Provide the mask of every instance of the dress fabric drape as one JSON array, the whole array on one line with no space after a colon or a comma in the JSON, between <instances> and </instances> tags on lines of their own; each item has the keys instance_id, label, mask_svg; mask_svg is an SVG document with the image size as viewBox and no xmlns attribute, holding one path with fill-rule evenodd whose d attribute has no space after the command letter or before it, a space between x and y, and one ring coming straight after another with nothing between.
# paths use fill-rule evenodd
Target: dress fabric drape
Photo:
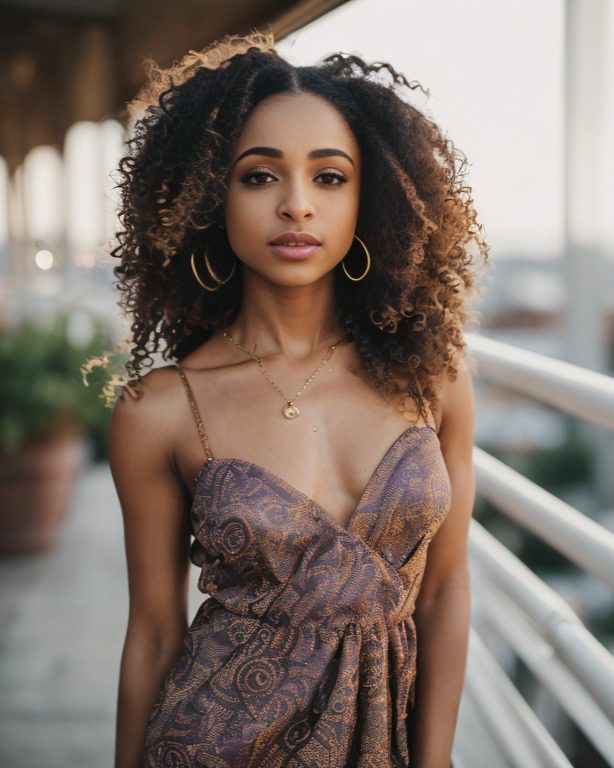
<instances>
[{"instance_id":1,"label":"dress fabric drape","mask_svg":"<svg viewBox=\"0 0 614 768\"><path fill-rule=\"evenodd\" d=\"M418 647L413 612L426 562L428 545L450 508L451 486L435 429L426 425L409 427L391 445L374 472L346 528L341 527L317 503L263 467L241 459L207 457L197 477L190 519L194 538L189 557L201 570L198 586L207 596L187 631L182 652L165 679L147 725L142 767L256 768L412 768L408 727L412 715ZM193 410L198 408L189 389Z\"/></svg>"}]
</instances>

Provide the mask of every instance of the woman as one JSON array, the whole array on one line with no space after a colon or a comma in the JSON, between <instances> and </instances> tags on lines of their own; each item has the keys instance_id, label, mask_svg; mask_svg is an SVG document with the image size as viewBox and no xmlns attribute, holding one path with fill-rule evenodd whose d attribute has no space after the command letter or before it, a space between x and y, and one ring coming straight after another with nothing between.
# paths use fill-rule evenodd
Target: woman
<instances>
[{"instance_id":1,"label":"woman","mask_svg":"<svg viewBox=\"0 0 614 768\"><path fill-rule=\"evenodd\" d=\"M384 64L368 65L358 58L336 54L315 67L293 67L278 55L268 34L226 39L164 71L155 68L136 106L148 105L121 166L123 199L116 271L125 309L132 314L132 384L114 408L110 437L110 464L123 511L131 608L119 679L116 766L246 766L291 766L448 768L464 672L469 618L467 536L474 495L472 464L474 399L462 330L471 316L467 299L476 286L470 242L485 264L489 257L467 187L462 186L462 155L405 96L418 87ZM209 596L188 628L186 619L189 561L203 568L198 587ZM159 347L172 363L139 375Z\"/></svg>"}]
</instances>

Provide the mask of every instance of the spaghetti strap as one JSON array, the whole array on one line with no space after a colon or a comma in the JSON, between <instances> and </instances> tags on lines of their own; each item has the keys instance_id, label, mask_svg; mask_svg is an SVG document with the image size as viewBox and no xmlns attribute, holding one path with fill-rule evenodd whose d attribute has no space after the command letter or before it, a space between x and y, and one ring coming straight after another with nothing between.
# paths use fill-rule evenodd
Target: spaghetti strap
<instances>
[{"instance_id":1,"label":"spaghetti strap","mask_svg":"<svg viewBox=\"0 0 614 768\"><path fill-rule=\"evenodd\" d=\"M207 435L204 428L200 412L194 396L193 391L189 382L186 374L179 363L175 363L177 370L184 385L196 425L200 440L202 446L207 459L213 459Z\"/></svg>"}]
</instances>

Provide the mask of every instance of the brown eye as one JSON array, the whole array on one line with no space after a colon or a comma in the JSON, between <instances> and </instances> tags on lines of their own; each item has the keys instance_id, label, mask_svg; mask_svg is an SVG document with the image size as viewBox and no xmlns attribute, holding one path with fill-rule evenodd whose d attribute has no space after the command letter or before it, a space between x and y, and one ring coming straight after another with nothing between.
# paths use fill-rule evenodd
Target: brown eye
<instances>
[{"instance_id":1,"label":"brown eye","mask_svg":"<svg viewBox=\"0 0 614 768\"><path fill-rule=\"evenodd\" d=\"M261 170L255 170L249 172L240 178L242 183L253 186L262 185L266 184L268 179L275 179L269 172Z\"/></svg>"},{"instance_id":2,"label":"brown eye","mask_svg":"<svg viewBox=\"0 0 614 768\"><path fill-rule=\"evenodd\" d=\"M349 180L345 175L338 172L330 171L323 171L315 178L322 179L324 184L330 186L337 186L341 184L345 183Z\"/></svg>"}]
</instances>

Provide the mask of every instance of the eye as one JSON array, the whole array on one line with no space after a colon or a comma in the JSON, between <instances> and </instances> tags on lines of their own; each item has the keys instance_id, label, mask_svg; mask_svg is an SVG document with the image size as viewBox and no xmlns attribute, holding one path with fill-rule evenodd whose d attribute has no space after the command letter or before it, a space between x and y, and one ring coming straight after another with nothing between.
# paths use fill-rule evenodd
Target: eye
<instances>
[{"instance_id":1,"label":"eye","mask_svg":"<svg viewBox=\"0 0 614 768\"><path fill-rule=\"evenodd\" d=\"M319 173L316 177L318 179L322 179L324 184L328 186L337 186L347 182L348 178L343 174L341 172L329 170L326 170Z\"/></svg>"},{"instance_id":2,"label":"eye","mask_svg":"<svg viewBox=\"0 0 614 768\"><path fill-rule=\"evenodd\" d=\"M276 179L270 172L259 169L255 169L250 171L241 177L241 182L253 186L261 186L268 183L268 179Z\"/></svg>"}]
</instances>

